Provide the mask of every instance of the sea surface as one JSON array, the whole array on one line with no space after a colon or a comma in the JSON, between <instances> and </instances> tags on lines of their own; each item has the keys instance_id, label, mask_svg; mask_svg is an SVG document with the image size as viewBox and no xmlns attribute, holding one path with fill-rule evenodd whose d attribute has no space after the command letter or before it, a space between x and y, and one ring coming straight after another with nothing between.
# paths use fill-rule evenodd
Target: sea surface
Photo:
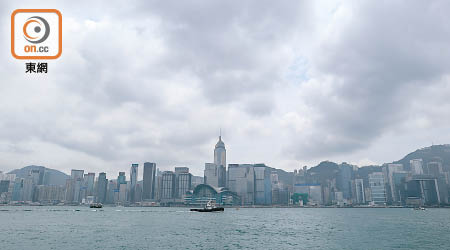
<instances>
[{"instance_id":1,"label":"sea surface","mask_svg":"<svg viewBox=\"0 0 450 250\"><path fill-rule=\"evenodd\" d=\"M428 209L423 212L405 208L268 208L226 208L225 212L211 213L189 212L189 208L169 208L157 207L145 208L107 207L100 209L91 209L87 207L20 207L2 206L0 210L0 249L159 249L450 249L450 209Z\"/></svg>"}]
</instances>

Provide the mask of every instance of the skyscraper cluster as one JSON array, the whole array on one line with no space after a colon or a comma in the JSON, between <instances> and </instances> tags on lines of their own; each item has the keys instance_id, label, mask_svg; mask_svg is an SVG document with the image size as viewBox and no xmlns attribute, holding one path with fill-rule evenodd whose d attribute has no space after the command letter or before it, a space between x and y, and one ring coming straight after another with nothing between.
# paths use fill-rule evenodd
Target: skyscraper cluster
<instances>
[{"instance_id":1,"label":"skyscraper cluster","mask_svg":"<svg viewBox=\"0 0 450 250\"><path fill-rule=\"evenodd\" d=\"M144 206L163 205L202 205L211 200L223 205L264 206L280 205L337 206L379 206L392 205L401 206L440 205L449 203L449 183L450 171L441 158L425 159L410 159L409 164L391 163L378 166L359 167L345 163L322 162L318 166L311 168L304 167L290 172L272 168L264 164L227 164L225 144L220 136L214 148L214 162L205 164L204 176L193 176L187 167L174 167L173 171L160 171L155 163L145 162L141 168L139 164L131 164L129 174L120 171L117 177L108 179L105 172L97 174L77 169L72 170L64 185L51 184L52 174L44 167L32 166L25 177L17 177L13 174L0 173L0 203L25 204L31 203L48 204L85 204L96 203L122 205L140 205ZM142 170L142 180L137 179Z\"/></svg>"}]
</instances>

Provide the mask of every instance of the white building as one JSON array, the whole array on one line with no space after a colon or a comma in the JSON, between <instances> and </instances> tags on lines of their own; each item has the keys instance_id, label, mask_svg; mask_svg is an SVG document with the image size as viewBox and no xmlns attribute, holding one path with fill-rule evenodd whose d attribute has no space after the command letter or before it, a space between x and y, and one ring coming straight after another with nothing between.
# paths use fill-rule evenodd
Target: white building
<instances>
[{"instance_id":1,"label":"white building","mask_svg":"<svg viewBox=\"0 0 450 250\"><path fill-rule=\"evenodd\" d=\"M371 200L373 204L385 204L386 202L386 194L385 181L384 183L385 178L383 173L381 172L374 172L370 174L369 175L369 180L370 192Z\"/></svg>"},{"instance_id":2,"label":"white building","mask_svg":"<svg viewBox=\"0 0 450 250\"><path fill-rule=\"evenodd\" d=\"M226 151L224 142L221 140L221 136L219 136L219 141L216 143L214 151L214 163L205 163L204 178L205 183L214 187L226 187Z\"/></svg>"},{"instance_id":3,"label":"white building","mask_svg":"<svg viewBox=\"0 0 450 250\"><path fill-rule=\"evenodd\" d=\"M414 160L410 160L410 165L411 173L414 175L419 175L423 174L423 160L421 159L412 159Z\"/></svg>"}]
</instances>

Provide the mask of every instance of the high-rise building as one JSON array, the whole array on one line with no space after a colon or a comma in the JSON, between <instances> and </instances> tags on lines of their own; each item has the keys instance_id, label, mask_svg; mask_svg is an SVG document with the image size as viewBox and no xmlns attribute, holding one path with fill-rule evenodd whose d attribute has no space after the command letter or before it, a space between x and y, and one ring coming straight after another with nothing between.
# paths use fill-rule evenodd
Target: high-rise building
<instances>
[{"instance_id":1,"label":"high-rise building","mask_svg":"<svg viewBox=\"0 0 450 250\"><path fill-rule=\"evenodd\" d=\"M421 159L412 159L414 160L410 160L410 165L411 173L414 175L420 175L424 173L423 168L423 160Z\"/></svg>"},{"instance_id":2,"label":"high-rise building","mask_svg":"<svg viewBox=\"0 0 450 250\"><path fill-rule=\"evenodd\" d=\"M78 179L82 179L84 174L84 170L78 170L72 169L71 172L71 178L75 180Z\"/></svg>"},{"instance_id":3,"label":"high-rise building","mask_svg":"<svg viewBox=\"0 0 450 250\"><path fill-rule=\"evenodd\" d=\"M241 201L243 205L251 205L255 204L255 177L254 168L252 164L228 164L228 186L229 190L236 193L241 197Z\"/></svg>"},{"instance_id":4,"label":"high-rise building","mask_svg":"<svg viewBox=\"0 0 450 250\"><path fill-rule=\"evenodd\" d=\"M119 202L123 204L126 203L127 199L127 183L122 183L117 185L119 185Z\"/></svg>"},{"instance_id":5,"label":"high-rise building","mask_svg":"<svg viewBox=\"0 0 450 250\"><path fill-rule=\"evenodd\" d=\"M30 177L23 179L23 186L22 190L23 196L22 194L23 201L32 201L33 199L33 192L34 190L33 179Z\"/></svg>"},{"instance_id":6,"label":"high-rise building","mask_svg":"<svg viewBox=\"0 0 450 250\"><path fill-rule=\"evenodd\" d=\"M33 180L33 184L36 185L42 185L43 181L44 174L45 168L43 167L38 167L37 169L33 169L30 171L30 175Z\"/></svg>"},{"instance_id":7,"label":"high-rise building","mask_svg":"<svg viewBox=\"0 0 450 250\"><path fill-rule=\"evenodd\" d=\"M136 185L135 192L135 202L141 202L142 200L142 182L138 182Z\"/></svg>"},{"instance_id":8,"label":"high-rise building","mask_svg":"<svg viewBox=\"0 0 450 250\"><path fill-rule=\"evenodd\" d=\"M120 190L120 184L125 184L127 183L126 178L125 172L119 172L119 174L117 180L118 187Z\"/></svg>"},{"instance_id":9,"label":"high-rise building","mask_svg":"<svg viewBox=\"0 0 450 250\"><path fill-rule=\"evenodd\" d=\"M370 174L369 173L368 179L369 177L369 183L371 194L371 201L375 204L385 204L387 200L386 201L386 196L385 181L384 183L385 178L383 173L381 172L374 172Z\"/></svg>"},{"instance_id":10,"label":"high-rise building","mask_svg":"<svg viewBox=\"0 0 450 250\"><path fill-rule=\"evenodd\" d=\"M204 180L205 184L210 185L214 187L218 187L219 185L219 175L218 166L213 163L205 163L204 178Z\"/></svg>"},{"instance_id":11,"label":"high-rise building","mask_svg":"<svg viewBox=\"0 0 450 250\"><path fill-rule=\"evenodd\" d=\"M155 188L154 199L157 200L161 200L162 190L163 186L162 185L163 182L162 181L163 172L162 172L158 169L156 170L155 183Z\"/></svg>"},{"instance_id":12,"label":"high-rise building","mask_svg":"<svg viewBox=\"0 0 450 250\"><path fill-rule=\"evenodd\" d=\"M85 180L86 184L86 189L87 187L86 194L88 196L93 196L94 194L94 189L95 177L95 173L88 173Z\"/></svg>"},{"instance_id":13,"label":"high-rise building","mask_svg":"<svg viewBox=\"0 0 450 250\"><path fill-rule=\"evenodd\" d=\"M163 203L164 199L165 201L176 198L175 197L175 185L176 179L175 181L175 176L174 172L170 171L164 171L162 175L162 179L161 196L160 198Z\"/></svg>"},{"instance_id":14,"label":"high-rise building","mask_svg":"<svg viewBox=\"0 0 450 250\"><path fill-rule=\"evenodd\" d=\"M0 172L0 180L8 180L12 183L16 179L16 175L14 174L7 174L1 173L1 170Z\"/></svg>"},{"instance_id":15,"label":"high-rise building","mask_svg":"<svg viewBox=\"0 0 450 250\"><path fill-rule=\"evenodd\" d=\"M10 181L8 180L0 180L0 194L6 192L10 191L9 190Z\"/></svg>"},{"instance_id":16,"label":"high-rise building","mask_svg":"<svg viewBox=\"0 0 450 250\"><path fill-rule=\"evenodd\" d=\"M97 202L101 203L105 203L106 199L107 189L108 179L106 179L106 173L103 172L99 174L97 182Z\"/></svg>"},{"instance_id":17,"label":"high-rise building","mask_svg":"<svg viewBox=\"0 0 450 250\"><path fill-rule=\"evenodd\" d=\"M176 189L175 195L177 199L183 199L186 194L187 191L191 190L192 180L192 174L189 173L189 168L185 167L175 167L176 185L175 187Z\"/></svg>"},{"instance_id":18,"label":"high-rise building","mask_svg":"<svg viewBox=\"0 0 450 250\"><path fill-rule=\"evenodd\" d=\"M204 184L204 177L200 176L192 176L192 189L194 189L197 185Z\"/></svg>"},{"instance_id":19,"label":"high-rise building","mask_svg":"<svg viewBox=\"0 0 450 250\"><path fill-rule=\"evenodd\" d=\"M105 203L114 204L115 204L118 202L118 198L119 190L117 187L117 181L115 180L109 180Z\"/></svg>"},{"instance_id":20,"label":"high-rise building","mask_svg":"<svg viewBox=\"0 0 450 250\"><path fill-rule=\"evenodd\" d=\"M82 195L84 180L83 175L84 177L84 170L78 170L72 169L71 171L71 175L70 179L66 180L66 202L73 203L80 203L82 200Z\"/></svg>"},{"instance_id":21,"label":"high-rise building","mask_svg":"<svg viewBox=\"0 0 450 250\"><path fill-rule=\"evenodd\" d=\"M215 187L226 187L226 152L225 145L220 136L219 137L219 141L216 143L214 151L214 163L205 163L204 178L204 183Z\"/></svg>"},{"instance_id":22,"label":"high-rise building","mask_svg":"<svg viewBox=\"0 0 450 250\"><path fill-rule=\"evenodd\" d=\"M156 164L154 163L146 162L145 164L144 162L143 182L142 199L145 200L150 200L155 199L155 182Z\"/></svg>"},{"instance_id":23,"label":"high-rise building","mask_svg":"<svg viewBox=\"0 0 450 250\"><path fill-rule=\"evenodd\" d=\"M218 183L217 187L225 187L226 185L226 152L225 145L221 138L221 134L219 137L219 141L216 143L214 151L214 163L217 167L218 177Z\"/></svg>"},{"instance_id":24,"label":"high-rise building","mask_svg":"<svg viewBox=\"0 0 450 250\"><path fill-rule=\"evenodd\" d=\"M222 166L226 167L226 152L225 145L221 138L221 136L219 136L219 141L216 143L214 151L214 164L218 166L222 165Z\"/></svg>"},{"instance_id":25,"label":"high-rise building","mask_svg":"<svg viewBox=\"0 0 450 250\"><path fill-rule=\"evenodd\" d=\"M408 172L403 171L403 165L401 164L385 164L385 168L387 171L387 179L389 187L389 194L391 194L387 197L393 202L395 203L401 201L400 190L397 188L400 183L399 182L395 177L394 179L394 173L408 174L406 173Z\"/></svg>"},{"instance_id":26,"label":"high-rise building","mask_svg":"<svg viewBox=\"0 0 450 250\"><path fill-rule=\"evenodd\" d=\"M346 163L342 163L339 167L338 178L337 176L336 184L337 188L343 193L343 198L347 200L351 198L351 183L353 172L353 166Z\"/></svg>"},{"instance_id":27,"label":"high-rise building","mask_svg":"<svg viewBox=\"0 0 450 250\"><path fill-rule=\"evenodd\" d=\"M14 182L12 198L13 201L19 201L23 200L22 197L23 191L22 193L23 187L23 178L16 178Z\"/></svg>"},{"instance_id":28,"label":"high-rise building","mask_svg":"<svg viewBox=\"0 0 450 250\"><path fill-rule=\"evenodd\" d=\"M132 164L130 171L130 196L129 200L132 202L136 202L137 199L136 194L136 188L138 172L138 164Z\"/></svg>"},{"instance_id":29,"label":"high-rise building","mask_svg":"<svg viewBox=\"0 0 450 250\"><path fill-rule=\"evenodd\" d=\"M443 173L442 163L437 161L432 161L434 162L428 162L427 165L427 170L428 174L432 176L437 178L440 177L441 173L442 175Z\"/></svg>"},{"instance_id":30,"label":"high-rise building","mask_svg":"<svg viewBox=\"0 0 450 250\"><path fill-rule=\"evenodd\" d=\"M271 176L271 172L270 168L269 168L263 164L255 164L254 166L255 184L255 204L258 205L270 205L272 202L272 193Z\"/></svg>"},{"instance_id":31,"label":"high-rise building","mask_svg":"<svg viewBox=\"0 0 450 250\"><path fill-rule=\"evenodd\" d=\"M363 179L355 179L354 184L355 182L355 200L357 204L362 204L366 203L365 195L364 192L365 192Z\"/></svg>"}]
</instances>

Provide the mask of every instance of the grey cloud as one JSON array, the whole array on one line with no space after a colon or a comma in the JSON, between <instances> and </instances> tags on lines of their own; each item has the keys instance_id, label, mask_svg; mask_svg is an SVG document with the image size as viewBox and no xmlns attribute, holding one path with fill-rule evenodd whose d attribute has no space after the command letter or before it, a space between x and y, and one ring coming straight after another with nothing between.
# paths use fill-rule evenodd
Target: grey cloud
<instances>
[{"instance_id":1,"label":"grey cloud","mask_svg":"<svg viewBox=\"0 0 450 250\"><path fill-rule=\"evenodd\" d=\"M450 31L445 27L448 20L446 12L450 7L446 1L428 2L420 1L413 4L406 1L396 1L392 2L359 2L352 5L352 19L345 25L336 27L334 39L325 41L318 47L321 51L316 54L316 71L325 79L332 79L328 85L331 91L324 95L320 90L305 97L320 117L314 123L314 133L304 139L305 142L298 144L296 153L298 157L320 157L325 154L332 155L346 153L370 147L372 142L400 123L407 121L411 106L417 91L423 91L433 85L441 78L449 73L448 67L450 55L450 50L447 44L450 37Z\"/></svg>"},{"instance_id":2,"label":"grey cloud","mask_svg":"<svg viewBox=\"0 0 450 250\"><path fill-rule=\"evenodd\" d=\"M156 161L163 169L179 165L192 166L194 173L201 174L204 162L211 161L212 150L220 127L224 130L230 162L265 161L275 167L293 169L292 161L327 158L331 156L352 157L361 149L369 150L382 135L398 131L406 123L412 126L407 130L421 133L419 126L425 127L445 114L449 59L447 19L447 2L366 2L342 3L338 9L353 7L353 20L334 18L322 2L262 1L136 1L129 2L79 1L75 2L44 1L44 4L62 10L65 25L63 57L49 63L49 74L45 76L28 76L23 73L23 62L12 59L8 50L1 50L0 73L0 145L10 145L0 150L12 159L2 160L19 168L23 158L36 164L51 162L56 168L67 171L81 164L110 172L124 170L130 162ZM0 33L9 34L9 14L15 8L29 6L32 1L22 1L17 5L2 1L0 5ZM297 84L287 77L291 67L301 67L302 82ZM282 125L286 112L301 117L287 126ZM9 36L0 36L0 47L9 48ZM442 119L441 126L449 125L449 121ZM325 22L318 15L326 16L330 22ZM308 63L295 63L298 58ZM412 117L411 112L416 113L421 117Z\"/></svg>"}]
</instances>

